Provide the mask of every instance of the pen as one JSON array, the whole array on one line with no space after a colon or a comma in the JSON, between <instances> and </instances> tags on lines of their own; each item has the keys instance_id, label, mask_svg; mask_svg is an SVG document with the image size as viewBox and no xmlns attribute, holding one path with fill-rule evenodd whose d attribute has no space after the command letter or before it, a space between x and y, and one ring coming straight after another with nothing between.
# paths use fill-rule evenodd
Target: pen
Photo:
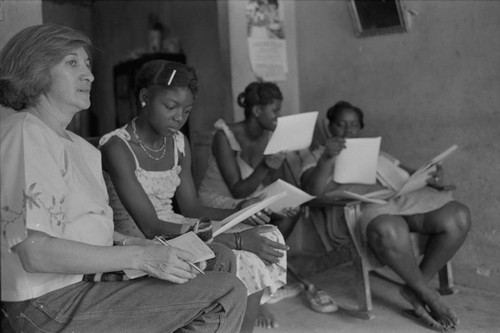
<instances>
[{"instance_id":1,"label":"pen","mask_svg":"<svg viewBox=\"0 0 500 333\"><path fill-rule=\"evenodd\" d=\"M193 268L202 274L205 275L205 273L198 267L194 264L186 260L182 260L184 261ZM168 247L170 247L170 246L163 238L156 236L155 235L155 240L156 240L162 244Z\"/></svg>"}]
</instances>

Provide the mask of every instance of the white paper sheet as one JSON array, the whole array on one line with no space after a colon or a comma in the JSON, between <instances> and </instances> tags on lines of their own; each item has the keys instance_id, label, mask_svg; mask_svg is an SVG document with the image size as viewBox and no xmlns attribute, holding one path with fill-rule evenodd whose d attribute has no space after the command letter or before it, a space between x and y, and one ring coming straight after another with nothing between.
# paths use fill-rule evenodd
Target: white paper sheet
<instances>
[{"instance_id":1,"label":"white paper sheet","mask_svg":"<svg viewBox=\"0 0 500 333\"><path fill-rule=\"evenodd\" d=\"M455 144L454 144L446 150L433 158L429 161L425 163L420 167L419 167L415 173L418 173L423 171L441 162L459 147Z\"/></svg>"},{"instance_id":2,"label":"white paper sheet","mask_svg":"<svg viewBox=\"0 0 500 333\"><path fill-rule=\"evenodd\" d=\"M394 163L386 157L382 155L379 155L378 159L377 174L377 178L381 184L388 188L398 191L403 187L410 177L407 171L403 169Z\"/></svg>"},{"instance_id":3,"label":"white paper sheet","mask_svg":"<svg viewBox=\"0 0 500 333\"><path fill-rule=\"evenodd\" d=\"M166 243L173 247L175 247L191 253L193 257L192 263L197 263L201 261L210 259L215 257L214 252L192 231L191 231L173 239L167 240Z\"/></svg>"},{"instance_id":4,"label":"white paper sheet","mask_svg":"<svg viewBox=\"0 0 500 333\"><path fill-rule=\"evenodd\" d=\"M287 116L279 117L277 121L277 126L268 143L264 152L264 155L274 154L283 151L293 151L308 148L311 144L318 113L316 110L312 112L308 112Z\"/></svg>"},{"instance_id":5,"label":"white paper sheet","mask_svg":"<svg viewBox=\"0 0 500 333\"><path fill-rule=\"evenodd\" d=\"M381 137L377 137L375 138L360 138L346 139L346 148L342 150L336 159L333 178L335 182L343 184L351 183L366 184L375 184L379 151L380 149Z\"/></svg>"},{"instance_id":6,"label":"white paper sheet","mask_svg":"<svg viewBox=\"0 0 500 333\"><path fill-rule=\"evenodd\" d=\"M248 218L252 215L258 212L281 199L287 196L287 193L284 191L274 195L266 198L237 212L233 214L221 221L213 223L213 238L226 231L232 227Z\"/></svg>"},{"instance_id":7,"label":"white paper sheet","mask_svg":"<svg viewBox=\"0 0 500 333\"><path fill-rule=\"evenodd\" d=\"M458 146L454 144L449 148L422 165L410 176L407 172L381 156L379 156L379 162L377 172L377 177L384 186L394 189L397 193L393 196L399 196L419 189L427 186L427 179L431 176L429 175L437 170L436 164L442 161L458 148Z\"/></svg>"},{"instance_id":8,"label":"white paper sheet","mask_svg":"<svg viewBox=\"0 0 500 333\"><path fill-rule=\"evenodd\" d=\"M287 196L280 200L274 203L269 205L267 208L276 213L281 214L284 208L291 208L300 206L302 204L315 198L316 197L312 196L298 188L280 179L269 185L257 194L265 193L269 197L278 194L282 192L286 192Z\"/></svg>"},{"instance_id":9,"label":"white paper sheet","mask_svg":"<svg viewBox=\"0 0 500 333\"><path fill-rule=\"evenodd\" d=\"M402 187L395 196L398 196L404 194L423 188L427 185L427 179L431 176L429 175L437 170L435 164L429 168L425 170L418 172L413 173L408 180Z\"/></svg>"}]
</instances>

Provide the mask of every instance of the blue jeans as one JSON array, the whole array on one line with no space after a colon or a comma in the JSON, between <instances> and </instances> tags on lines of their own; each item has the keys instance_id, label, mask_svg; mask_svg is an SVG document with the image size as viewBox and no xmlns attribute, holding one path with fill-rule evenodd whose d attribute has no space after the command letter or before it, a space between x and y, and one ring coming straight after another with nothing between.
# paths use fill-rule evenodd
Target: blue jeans
<instances>
[{"instance_id":1,"label":"blue jeans","mask_svg":"<svg viewBox=\"0 0 500 333\"><path fill-rule=\"evenodd\" d=\"M161 280L147 277L134 280L118 282L80 282L49 293L38 298L20 302L3 302L3 307L7 313L15 332L82 332L86 333L129 332L222 332L237 333L241 326L246 306L246 289L235 275L217 271L207 271L205 275L199 275L194 279L184 284L176 284ZM228 263L219 256L214 268L233 270L234 264L234 256Z\"/></svg>"}]
</instances>

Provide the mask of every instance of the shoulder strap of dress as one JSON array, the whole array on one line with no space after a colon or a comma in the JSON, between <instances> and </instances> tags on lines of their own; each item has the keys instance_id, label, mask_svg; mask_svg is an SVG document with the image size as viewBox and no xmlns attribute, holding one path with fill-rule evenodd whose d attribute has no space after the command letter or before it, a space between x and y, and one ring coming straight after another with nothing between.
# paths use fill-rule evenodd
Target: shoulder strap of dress
<instances>
[{"instance_id":1,"label":"shoulder strap of dress","mask_svg":"<svg viewBox=\"0 0 500 333\"><path fill-rule=\"evenodd\" d=\"M223 131L227 138L229 143L232 150L239 152L241 152L241 147L234 134L230 129L223 119L219 119L214 125L215 128Z\"/></svg>"},{"instance_id":2,"label":"shoulder strap of dress","mask_svg":"<svg viewBox=\"0 0 500 333\"><path fill-rule=\"evenodd\" d=\"M178 157L178 153L181 153L183 157L184 155L185 157L185 143L184 134L179 131L175 133L173 137L174 141L174 166L177 166L179 158Z\"/></svg>"},{"instance_id":3,"label":"shoulder strap of dress","mask_svg":"<svg viewBox=\"0 0 500 333\"><path fill-rule=\"evenodd\" d=\"M126 129L127 125L124 126L104 135L99 141L99 145L98 148L102 147L102 146L108 142L111 137L115 136L121 139L126 145L134 158L136 165L136 169L139 168L139 163L137 158L134 152L129 143L131 139L130 135Z\"/></svg>"}]
</instances>

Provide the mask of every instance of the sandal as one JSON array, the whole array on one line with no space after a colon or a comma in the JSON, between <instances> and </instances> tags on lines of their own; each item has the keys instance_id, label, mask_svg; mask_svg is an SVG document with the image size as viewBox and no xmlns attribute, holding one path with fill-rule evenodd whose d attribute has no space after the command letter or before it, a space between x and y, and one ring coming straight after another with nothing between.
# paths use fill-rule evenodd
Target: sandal
<instances>
[{"instance_id":1,"label":"sandal","mask_svg":"<svg viewBox=\"0 0 500 333\"><path fill-rule=\"evenodd\" d=\"M338 306L331 296L323 290L318 289L311 284L308 287L306 291L306 298L310 306L314 311L322 313L329 313L334 312L338 310Z\"/></svg>"},{"instance_id":2,"label":"sandal","mask_svg":"<svg viewBox=\"0 0 500 333\"><path fill-rule=\"evenodd\" d=\"M287 284L278 289L271 297L267 302L267 304L273 304L278 302L286 298L289 298L294 297L298 295L304 290L304 286L300 283L293 283L291 284Z\"/></svg>"}]
</instances>

